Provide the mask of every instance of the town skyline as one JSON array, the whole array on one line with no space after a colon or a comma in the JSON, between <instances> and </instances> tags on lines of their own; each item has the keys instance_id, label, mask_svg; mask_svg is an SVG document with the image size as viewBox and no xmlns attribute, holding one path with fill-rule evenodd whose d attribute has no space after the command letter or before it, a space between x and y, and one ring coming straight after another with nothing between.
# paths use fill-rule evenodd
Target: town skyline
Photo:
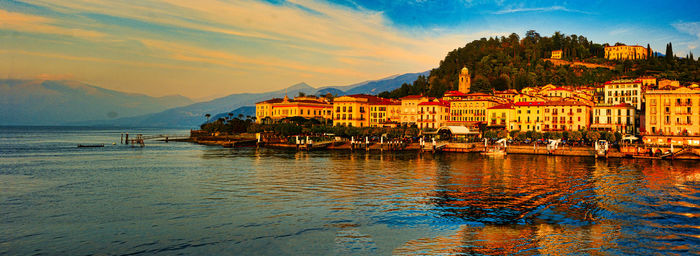
<instances>
[{"instance_id":1,"label":"town skyline","mask_svg":"<svg viewBox=\"0 0 700 256\"><path fill-rule=\"evenodd\" d=\"M0 25L3 48L0 54L4 60L1 77L11 79L75 80L114 90L158 96L180 94L192 98L209 98L236 93L274 91L303 81L316 87L345 85L399 74L425 71L436 67L449 51L482 37L520 35L531 29L545 35L560 31L565 34L583 35L597 43L650 44L654 51L663 52L665 43L672 42L676 55L683 57L700 45L700 24L693 14L699 3L689 2L657 9L658 2L571 4L556 2L516 4L505 1L484 2L476 1L449 1L440 7L418 1L389 4L369 1L236 1L229 3L206 1L193 6L177 1L147 1L127 3L84 0L80 1L0 1L0 15L6 18Z\"/></svg>"}]
</instances>

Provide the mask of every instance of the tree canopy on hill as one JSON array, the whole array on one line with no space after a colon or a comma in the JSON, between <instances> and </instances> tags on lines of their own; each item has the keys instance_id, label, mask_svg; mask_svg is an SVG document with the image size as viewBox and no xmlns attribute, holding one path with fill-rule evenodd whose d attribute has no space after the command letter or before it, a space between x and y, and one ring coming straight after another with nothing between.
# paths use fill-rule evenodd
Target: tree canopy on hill
<instances>
[{"instance_id":1,"label":"tree canopy on hill","mask_svg":"<svg viewBox=\"0 0 700 256\"><path fill-rule=\"evenodd\" d=\"M492 90L521 89L525 87L545 85L549 83L559 85L591 85L626 76L632 77L652 74L664 78L679 80L683 82L700 80L700 74L698 62L690 58L683 59L673 58L668 59L652 57L647 60L631 60L621 61L604 59L604 48L607 44L597 44L580 35L566 35L556 31L551 37L542 36L534 30L529 30L523 39L514 33L507 37L480 38L448 53L437 68L433 69L428 77L420 77L412 84L405 83L401 87L390 92L382 92L379 97L398 98L413 94L420 94L436 97L442 96L446 90L456 90L458 86L458 74L463 67L467 67L472 77L471 91L488 92ZM588 68L581 66L557 66L545 59L550 57L553 50L562 50L563 60L576 61L613 66L615 69L597 68Z\"/></svg>"}]
</instances>

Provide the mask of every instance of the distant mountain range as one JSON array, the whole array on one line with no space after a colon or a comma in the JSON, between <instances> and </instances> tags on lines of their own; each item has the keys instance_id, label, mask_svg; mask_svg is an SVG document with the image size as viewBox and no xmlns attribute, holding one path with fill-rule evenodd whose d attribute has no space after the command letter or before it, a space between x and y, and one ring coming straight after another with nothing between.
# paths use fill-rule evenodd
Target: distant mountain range
<instances>
[{"instance_id":1,"label":"distant mountain range","mask_svg":"<svg viewBox=\"0 0 700 256\"><path fill-rule=\"evenodd\" d=\"M255 114L254 103L277 97L283 97L286 91L290 98L301 93L318 95L330 93L337 96L352 94L376 94L398 88L404 83L412 83L420 75L428 76L429 71L425 72L404 74L345 86L331 86L315 88L305 83L295 84L285 89L262 93L248 93L234 94L204 102L193 103L190 99L182 96L150 97L145 95L124 93L105 89L90 85L71 81L7 80L0 80L0 124L5 125L101 125L131 127L184 127L195 128L205 121L204 114L211 114L212 118L232 112L236 116L240 113L246 116Z\"/></svg>"},{"instance_id":2,"label":"distant mountain range","mask_svg":"<svg viewBox=\"0 0 700 256\"><path fill-rule=\"evenodd\" d=\"M0 125L60 125L89 120L113 120L122 117L129 117L162 111L170 108L188 105L194 103L190 99L179 95L162 97L153 97L141 94L124 93L73 81L21 80L5 79L0 81Z\"/></svg>"}]
</instances>

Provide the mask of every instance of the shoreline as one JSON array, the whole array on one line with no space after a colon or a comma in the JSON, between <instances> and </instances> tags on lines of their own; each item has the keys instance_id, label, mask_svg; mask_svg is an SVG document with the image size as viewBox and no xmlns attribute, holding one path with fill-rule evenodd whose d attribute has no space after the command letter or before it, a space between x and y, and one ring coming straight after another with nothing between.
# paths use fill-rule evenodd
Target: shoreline
<instances>
[{"instance_id":1,"label":"shoreline","mask_svg":"<svg viewBox=\"0 0 700 256\"><path fill-rule=\"evenodd\" d=\"M221 146L226 148L245 147L256 147L302 151L315 151L330 150L335 151L396 152L410 152L429 153L434 154L442 152L453 153L480 153L485 151L482 143L478 142L466 143L450 143L442 144L438 149L433 152L432 147L421 148L419 143L397 144L391 145L387 143L382 144L378 143L370 143L368 146L363 143L358 143L353 146L349 141L333 141L307 145L303 144L299 145L295 144L279 143L258 143L257 140L246 139L234 140L201 140L194 138L183 139L169 140L179 142L188 142L210 146ZM566 156L589 157L596 158L596 151L593 146L560 146L557 150L548 151L544 145L509 145L506 149L506 154L539 155ZM606 156L599 156L598 158L654 159L661 160L700 160L700 149L692 148L684 154L676 155L670 157L650 156L646 154L634 154L624 153L615 148L609 150ZM676 152L681 152L683 148L677 148ZM648 147L660 149L664 147Z\"/></svg>"}]
</instances>

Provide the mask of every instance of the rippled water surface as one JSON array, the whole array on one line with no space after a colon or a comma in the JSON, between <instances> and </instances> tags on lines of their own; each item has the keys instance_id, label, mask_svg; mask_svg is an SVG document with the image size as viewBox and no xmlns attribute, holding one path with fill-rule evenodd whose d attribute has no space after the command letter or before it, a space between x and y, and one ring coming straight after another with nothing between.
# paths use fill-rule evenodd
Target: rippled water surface
<instances>
[{"instance_id":1,"label":"rippled water surface","mask_svg":"<svg viewBox=\"0 0 700 256\"><path fill-rule=\"evenodd\" d=\"M700 248L700 162L614 159L597 161L591 158L511 155L498 159L472 154L419 155L415 153L303 152L248 148L230 149L181 143L150 142L144 148L110 144L119 141L120 130L65 128L6 128L0 128L0 254L16 255L39 254L152 254L321 255L352 254L363 255L558 254L622 255L637 254L696 254ZM143 129L129 132L151 134L188 132ZM76 148L77 143L106 143L104 148Z\"/></svg>"}]
</instances>

